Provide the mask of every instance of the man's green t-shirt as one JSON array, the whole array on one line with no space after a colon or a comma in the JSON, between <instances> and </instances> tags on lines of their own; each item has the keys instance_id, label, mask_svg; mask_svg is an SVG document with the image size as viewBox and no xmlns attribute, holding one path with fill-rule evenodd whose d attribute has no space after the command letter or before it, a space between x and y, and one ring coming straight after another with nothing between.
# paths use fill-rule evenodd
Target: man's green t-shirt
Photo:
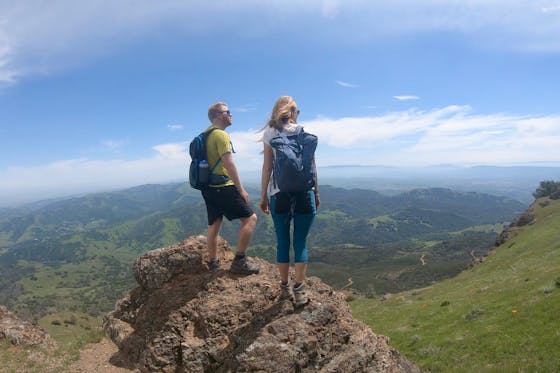
<instances>
[{"instance_id":1,"label":"man's green t-shirt","mask_svg":"<svg viewBox=\"0 0 560 373\"><path fill-rule=\"evenodd\" d=\"M214 126L210 126L205 130L207 131L213 128L217 128L211 132L207 139L206 145L208 161L210 167L213 167L220 158L225 154L233 151L230 138L226 131L220 129ZM230 177L222 162L220 162L212 173L229 177ZM211 187L220 187L230 185L234 185L233 181L230 179L226 183L218 185L211 185Z\"/></svg>"}]
</instances>

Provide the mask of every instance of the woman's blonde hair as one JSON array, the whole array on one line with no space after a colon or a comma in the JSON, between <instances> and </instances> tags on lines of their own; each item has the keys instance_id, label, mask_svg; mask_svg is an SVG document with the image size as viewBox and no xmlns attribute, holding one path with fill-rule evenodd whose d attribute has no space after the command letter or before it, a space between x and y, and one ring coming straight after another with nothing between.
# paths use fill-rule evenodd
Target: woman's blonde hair
<instances>
[{"instance_id":1,"label":"woman's blonde hair","mask_svg":"<svg viewBox=\"0 0 560 373\"><path fill-rule=\"evenodd\" d=\"M268 126L280 129L287 123L290 122L297 123L297 105L293 97L289 96L280 96L275 103L272 110L271 116L267 123Z\"/></svg>"}]
</instances>

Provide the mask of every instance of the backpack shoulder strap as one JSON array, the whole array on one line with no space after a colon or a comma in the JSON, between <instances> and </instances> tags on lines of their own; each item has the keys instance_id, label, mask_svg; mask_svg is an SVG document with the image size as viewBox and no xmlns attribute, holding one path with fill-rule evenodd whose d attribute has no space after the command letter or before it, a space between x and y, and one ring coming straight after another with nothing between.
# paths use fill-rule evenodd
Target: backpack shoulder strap
<instances>
[{"instance_id":1,"label":"backpack shoulder strap","mask_svg":"<svg viewBox=\"0 0 560 373\"><path fill-rule=\"evenodd\" d=\"M204 142L205 152L206 150L206 143L210 135L214 130L218 130L218 128L214 127L213 127L208 130L202 133ZM214 165L209 169L211 175L221 161L221 158L218 158L218 159ZM206 157L208 158L208 156L206 153Z\"/></svg>"},{"instance_id":2,"label":"backpack shoulder strap","mask_svg":"<svg viewBox=\"0 0 560 373\"><path fill-rule=\"evenodd\" d=\"M206 139L213 131L218 129L219 128L213 127L211 128L210 129L203 132L202 133L203 137L204 135Z\"/></svg>"}]
</instances>

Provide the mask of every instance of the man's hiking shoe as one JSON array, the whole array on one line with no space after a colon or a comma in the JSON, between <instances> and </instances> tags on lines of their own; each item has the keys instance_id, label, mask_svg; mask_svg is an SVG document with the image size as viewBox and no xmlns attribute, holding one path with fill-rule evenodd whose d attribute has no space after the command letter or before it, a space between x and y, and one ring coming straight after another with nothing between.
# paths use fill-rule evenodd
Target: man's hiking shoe
<instances>
[{"instance_id":1,"label":"man's hiking shoe","mask_svg":"<svg viewBox=\"0 0 560 373\"><path fill-rule=\"evenodd\" d=\"M214 270L219 269L220 266L219 259L213 259L208 262L208 266L209 270Z\"/></svg>"},{"instance_id":2,"label":"man's hiking shoe","mask_svg":"<svg viewBox=\"0 0 560 373\"><path fill-rule=\"evenodd\" d=\"M296 287L294 286L293 290L294 294L295 302L295 307L301 307L305 305L309 302L309 299L305 291L305 286L303 283Z\"/></svg>"},{"instance_id":3,"label":"man's hiking shoe","mask_svg":"<svg viewBox=\"0 0 560 373\"><path fill-rule=\"evenodd\" d=\"M281 282L280 285L281 292L280 293L280 299L283 300L291 299L292 297L290 286L288 282L284 284L284 283Z\"/></svg>"},{"instance_id":4,"label":"man's hiking shoe","mask_svg":"<svg viewBox=\"0 0 560 373\"><path fill-rule=\"evenodd\" d=\"M248 263L247 260L246 256L239 259L235 259L233 260L231 265L230 270L231 273L248 275L252 274L256 274L259 273L260 268L261 267L257 264Z\"/></svg>"}]
</instances>

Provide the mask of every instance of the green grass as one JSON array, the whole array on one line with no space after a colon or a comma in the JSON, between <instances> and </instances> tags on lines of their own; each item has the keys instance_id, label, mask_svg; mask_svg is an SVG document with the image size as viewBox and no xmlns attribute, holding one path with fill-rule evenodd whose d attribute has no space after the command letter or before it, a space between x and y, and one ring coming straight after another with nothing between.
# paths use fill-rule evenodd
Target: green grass
<instances>
[{"instance_id":1,"label":"green grass","mask_svg":"<svg viewBox=\"0 0 560 373\"><path fill-rule=\"evenodd\" d=\"M10 246L12 243L10 236L7 232L0 232L0 248L2 248Z\"/></svg>"},{"instance_id":2,"label":"green grass","mask_svg":"<svg viewBox=\"0 0 560 373\"><path fill-rule=\"evenodd\" d=\"M76 343L83 345L90 343L99 342L103 336L102 325L102 316L95 317L79 312L61 312L54 314L48 315L40 319L37 323L56 341L60 347L73 350Z\"/></svg>"},{"instance_id":3,"label":"green grass","mask_svg":"<svg viewBox=\"0 0 560 373\"><path fill-rule=\"evenodd\" d=\"M394 223L396 222L391 216L387 215L381 215L383 216L378 216L370 219L368 220L368 224L370 224L374 229L377 228L378 224L378 223L382 222L387 223Z\"/></svg>"},{"instance_id":4,"label":"green grass","mask_svg":"<svg viewBox=\"0 0 560 373\"><path fill-rule=\"evenodd\" d=\"M501 246L480 265L453 278L426 288L398 294L385 301L360 298L350 303L354 315L365 322L377 333L389 336L392 345L423 369L435 372L560 372L560 286L556 285L560 275L560 201L554 201L549 206L542 208L535 204L536 223L521 228L518 235Z\"/></svg>"},{"instance_id":5,"label":"green grass","mask_svg":"<svg viewBox=\"0 0 560 373\"><path fill-rule=\"evenodd\" d=\"M44 317L37 322L53 339L56 343L55 350L34 346L14 346L5 341L0 341L0 372L62 372L66 372L71 363L79 359L81 350L87 343L98 343L104 336L101 326L101 317L92 317L82 313L62 312Z\"/></svg>"},{"instance_id":6,"label":"green grass","mask_svg":"<svg viewBox=\"0 0 560 373\"><path fill-rule=\"evenodd\" d=\"M96 242L86 244L86 261L54 264L47 265L34 262L19 261L18 266L22 268L29 266L36 268L36 271L19 281L24 289L23 293L19 296L17 304L13 307L16 312L34 316L52 313L58 310L83 311L93 314L104 313L113 308L115 299L119 298L134 286L129 263L133 262L135 254L125 248L115 248L112 243Z\"/></svg>"},{"instance_id":7,"label":"green grass","mask_svg":"<svg viewBox=\"0 0 560 373\"><path fill-rule=\"evenodd\" d=\"M177 241L177 237L184 233L180 223L179 219L166 218L162 220L166 228L162 231L164 232L162 239L163 245L169 245L174 243Z\"/></svg>"},{"instance_id":8,"label":"green grass","mask_svg":"<svg viewBox=\"0 0 560 373\"><path fill-rule=\"evenodd\" d=\"M30 373L38 373L48 371L44 363L46 359L50 359L52 361L53 359L49 357L49 352L40 347L20 346L14 346L9 342L2 340L0 342L0 372L5 373L17 373L21 372ZM61 364L56 364L59 369Z\"/></svg>"},{"instance_id":9,"label":"green grass","mask_svg":"<svg viewBox=\"0 0 560 373\"><path fill-rule=\"evenodd\" d=\"M66 368L73 362L80 358L80 350L90 343L99 343L104 336L102 328L102 317L93 317L82 313L74 312L62 312L46 316L39 320L39 325L46 330L57 343L57 349L54 354L62 362L62 366ZM61 325L56 325L52 322L59 323Z\"/></svg>"},{"instance_id":10,"label":"green grass","mask_svg":"<svg viewBox=\"0 0 560 373\"><path fill-rule=\"evenodd\" d=\"M504 223L497 223L495 224L489 224L481 225L465 228L465 229L453 232L450 232L450 234L455 235L461 234L462 233L471 231L480 232L491 232L500 233L503 229Z\"/></svg>"}]
</instances>

